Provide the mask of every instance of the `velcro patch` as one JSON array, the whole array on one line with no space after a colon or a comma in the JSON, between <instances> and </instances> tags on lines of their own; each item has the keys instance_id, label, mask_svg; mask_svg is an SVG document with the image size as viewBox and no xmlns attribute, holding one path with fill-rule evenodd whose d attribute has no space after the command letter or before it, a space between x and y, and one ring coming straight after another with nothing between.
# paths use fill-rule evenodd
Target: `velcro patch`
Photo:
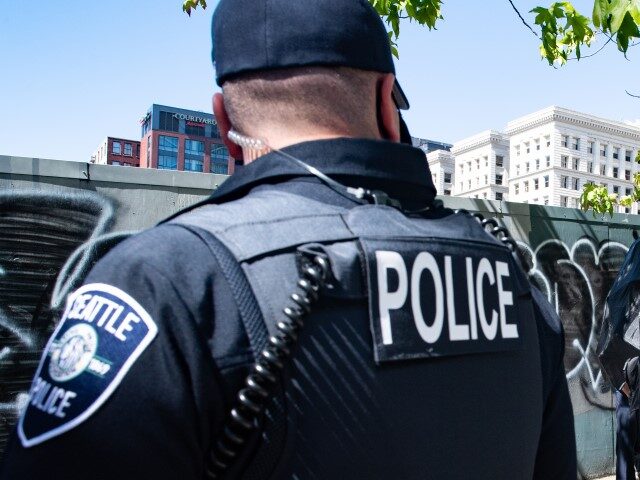
<instances>
[{"instance_id":1,"label":"velcro patch","mask_svg":"<svg viewBox=\"0 0 640 480\"><path fill-rule=\"evenodd\" d=\"M97 410L114 391L133 364L157 334L157 326L146 311L129 295L117 288L104 284L90 284L81 287L69 297L64 315L45 349L31 386L29 402L18 423L18 433L24 447L31 447L63 433L79 425Z\"/></svg>"},{"instance_id":2,"label":"velcro patch","mask_svg":"<svg viewBox=\"0 0 640 480\"><path fill-rule=\"evenodd\" d=\"M367 269L370 318L373 341L374 358L377 363L401 360L513 350L521 348L520 324L514 267L508 250L488 244L471 245L467 242L439 239L404 239L388 240L362 239L361 243L365 254Z\"/></svg>"}]
</instances>

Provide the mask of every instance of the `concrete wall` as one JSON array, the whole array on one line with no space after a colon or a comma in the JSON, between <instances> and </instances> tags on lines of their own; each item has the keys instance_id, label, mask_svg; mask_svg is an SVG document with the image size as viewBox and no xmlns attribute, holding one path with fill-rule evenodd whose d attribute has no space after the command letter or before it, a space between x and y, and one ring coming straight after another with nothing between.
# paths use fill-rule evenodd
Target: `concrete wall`
<instances>
[{"instance_id":1,"label":"concrete wall","mask_svg":"<svg viewBox=\"0 0 640 480\"><path fill-rule=\"evenodd\" d=\"M61 270L78 245L103 233L147 228L176 211L206 197L226 177L182 172L170 172L49 160L0 156L0 379L0 452L26 398L26 393L41 351L52 330L56 315L48 308L55 291L68 277ZM606 295L630 244L634 227L640 229L640 217L620 214L602 219L570 209L447 197L445 203L452 208L463 208L496 217L510 229L529 261L531 278L546 294L561 316L566 332L565 366L574 410L580 470L585 479L614 473L615 412L610 388L603 379L594 353Z\"/></svg>"}]
</instances>

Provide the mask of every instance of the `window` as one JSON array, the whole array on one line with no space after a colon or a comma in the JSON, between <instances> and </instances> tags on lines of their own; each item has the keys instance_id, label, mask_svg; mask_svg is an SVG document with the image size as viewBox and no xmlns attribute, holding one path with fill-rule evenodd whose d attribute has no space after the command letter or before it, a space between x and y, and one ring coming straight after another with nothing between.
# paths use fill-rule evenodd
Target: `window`
<instances>
[{"instance_id":1,"label":"window","mask_svg":"<svg viewBox=\"0 0 640 480\"><path fill-rule=\"evenodd\" d=\"M631 160L632 155L632 151L628 150L626 150L625 153L625 161L630 162Z\"/></svg>"},{"instance_id":2,"label":"window","mask_svg":"<svg viewBox=\"0 0 640 480\"><path fill-rule=\"evenodd\" d=\"M485 175L484 178L484 184L487 185L488 183L488 175Z\"/></svg>"},{"instance_id":3,"label":"window","mask_svg":"<svg viewBox=\"0 0 640 480\"><path fill-rule=\"evenodd\" d=\"M605 174L606 176L606 165L601 165L600 170L600 174L604 176Z\"/></svg>"},{"instance_id":4,"label":"window","mask_svg":"<svg viewBox=\"0 0 640 480\"><path fill-rule=\"evenodd\" d=\"M451 195L451 190L447 189L444 190L444 195Z\"/></svg>"},{"instance_id":5,"label":"window","mask_svg":"<svg viewBox=\"0 0 640 480\"><path fill-rule=\"evenodd\" d=\"M140 156L140 144L138 144L140 143L136 144L136 157L139 158Z\"/></svg>"},{"instance_id":6,"label":"window","mask_svg":"<svg viewBox=\"0 0 640 480\"><path fill-rule=\"evenodd\" d=\"M524 192L528 192L529 190L529 185L528 181L525 181L524 184Z\"/></svg>"},{"instance_id":7,"label":"window","mask_svg":"<svg viewBox=\"0 0 640 480\"><path fill-rule=\"evenodd\" d=\"M211 165L210 169L212 173L221 174L228 174L228 164L229 154L227 149L222 145L216 144L212 144L211 149Z\"/></svg>"},{"instance_id":8,"label":"window","mask_svg":"<svg viewBox=\"0 0 640 480\"><path fill-rule=\"evenodd\" d=\"M540 168L540 159L536 159L535 162L535 166L536 170L539 170Z\"/></svg>"},{"instance_id":9,"label":"window","mask_svg":"<svg viewBox=\"0 0 640 480\"><path fill-rule=\"evenodd\" d=\"M475 159L476 163L476 169L479 169L480 167L480 159L478 158Z\"/></svg>"},{"instance_id":10,"label":"window","mask_svg":"<svg viewBox=\"0 0 640 480\"><path fill-rule=\"evenodd\" d=\"M629 196L630 194L631 196L631 190L632 192L631 188L625 188L625 195Z\"/></svg>"},{"instance_id":11,"label":"window","mask_svg":"<svg viewBox=\"0 0 640 480\"><path fill-rule=\"evenodd\" d=\"M572 140L572 149L575 150L579 150L580 143L579 138L574 137Z\"/></svg>"},{"instance_id":12,"label":"window","mask_svg":"<svg viewBox=\"0 0 640 480\"><path fill-rule=\"evenodd\" d=\"M602 157L606 157L607 155L607 146L606 144L602 144L600 150L600 154Z\"/></svg>"},{"instance_id":13,"label":"window","mask_svg":"<svg viewBox=\"0 0 640 480\"><path fill-rule=\"evenodd\" d=\"M132 156L133 154L132 144L130 143L124 143L124 155L127 156Z\"/></svg>"},{"instance_id":14,"label":"window","mask_svg":"<svg viewBox=\"0 0 640 480\"><path fill-rule=\"evenodd\" d=\"M205 126L200 124L188 121L187 120L185 127L185 132L187 135L198 136L205 136Z\"/></svg>"},{"instance_id":15,"label":"window","mask_svg":"<svg viewBox=\"0 0 640 480\"><path fill-rule=\"evenodd\" d=\"M619 171L618 167L613 167L613 176L614 178L618 178L618 175Z\"/></svg>"},{"instance_id":16,"label":"window","mask_svg":"<svg viewBox=\"0 0 640 480\"><path fill-rule=\"evenodd\" d=\"M568 168L568 156L562 155L561 158L561 167L564 168Z\"/></svg>"},{"instance_id":17,"label":"window","mask_svg":"<svg viewBox=\"0 0 640 480\"><path fill-rule=\"evenodd\" d=\"M539 188L539 181L537 178L533 180L534 188L534 190L538 190Z\"/></svg>"},{"instance_id":18,"label":"window","mask_svg":"<svg viewBox=\"0 0 640 480\"><path fill-rule=\"evenodd\" d=\"M451 173L444 172L444 182L447 183L451 183Z\"/></svg>"},{"instance_id":19,"label":"window","mask_svg":"<svg viewBox=\"0 0 640 480\"><path fill-rule=\"evenodd\" d=\"M549 203L549 197L547 196L545 196L543 201L544 205L548 205Z\"/></svg>"},{"instance_id":20,"label":"window","mask_svg":"<svg viewBox=\"0 0 640 480\"><path fill-rule=\"evenodd\" d=\"M203 172L204 156L204 143L205 142L187 139L185 142L185 171Z\"/></svg>"},{"instance_id":21,"label":"window","mask_svg":"<svg viewBox=\"0 0 640 480\"><path fill-rule=\"evenodd\" d=\"M549 167L551 166L551 158L550 156L546 156L546 166Z\"/></svg>"},{"instance_id":22,"label":"window","mask_svg":"<svg viewBox=\"0 0 640 480\"><path fill-rule=\"evenodd\" d=\"M159 135L159 142L158 169L162 169L177 170L177 164L178 138L169 136Z\"/></svg>"},{"instance_id":23,"label":"window","mask_svg":"<svg viewBox=\"0 0 640 480\"><path fill-rule=\"evenodd\" d=\"M520 174L520 165L517 165L516 168L516 176L519 176Z\"/></svg>"},{"instance_id":24,"label":"window","mask_svg":"<svg viewBox=\"0 0 640 480\"><path fill-rule=\"evenodd\" d=\"M565 176L561 176L561 187L564 188L569 188L569 177Z\"/></svg>"},{"instance_id":25,"label":"window","mask_svg":"<svg viewBox=\"0 0 640 480\"><path fill-rule=\"evenodd\" d=\"M516 146L515 147L515 152L516 156L519 156L520 154L520 146L518 145Z\"/></svg>"},{"instance_id":26,"label":"window","mask_svg":"<svg viewBox=\"0 0 640 480\"><path fill-rule=\"evenodd\" d=\"M503 175L500 175L496 174L495 180L497 185L502 185L503 181Z\"/></svg>"},{"instance_id":27,"label":"window","mask_svg":"<svg viewBox=\"0 0 640 480\"><path fill-rule=\"evenodd\" d=\"M546 146L549 147L550 147L551 144L550 137L545 137L546 139Z\"/></svg>"},{"instance_id":28,"label":"window","mask_svg":"<svg viewBox=\"0 0 640 480\"><path fill-rule=\"evenodd\" d=\"M619 194L619 186L615 185L617 186L613 186L613 191L615 194Z\"/></svg>"},{"instance_id":29,"label":"window","mask_svg":"<svg viewBox=\"0 0 640 480\"><path fill-rule=\"evenodd\" d=\"M629 181L631 178L631 171L627 169L625 169L625 180Z\"/></svg>"},{"instance_id":30,"label":"window","mask_svg":"<svg viewBox=\"0 0 640 480\"><path fill-rule=\"evenodd\" d=\"M519 184L517 183L515 184L514 185L514 194L517 195L519 194Z\"/></svg>"},{"instance_id":31,"label":"window","mask_svg":"<svg viewBox=\"0 0 640 480\"><path fill-rule=\"evenodd\" d=\"M568 147L569 141L569 137L566 135L562 135L562 141L561 143L562 147Z\"/></svg>"},{"instance_id":32,"label":"window","mask_svg":"<svg viewBox=\"0 0 640 480\"><path fill-rule=\"evenodd\" d=\"M579 190L579 178L574 178L572 179L573 189L575 190Z\"/></svg>"},{"instance_id":33,"label":"window","mask_svg":"<svg viewBox=\"0 0 640 480\"><path fill-rule=\"evenodd\" d=\"M120 142L113 141L115 142L112 143L112 153L116 155L121 155L122 151L121 150L122 147Z\"/></svg>"},{"instance_id":34,"label":"window","mask_svg":"<svg viewBox=\"0 0 640 480\"><path fill-rule=\"evenodd\" d=\"M614 147L613 152L613 159L619 159L619 154L620 148L618 147Z\"/></svg>"},{"instance_id":35,"label":"window","mask_svg":"<svg viewBox=\"0 0 640 480\"><path fill-rule=\"evenodd\" d=\"M503 199L503 193L501 192L496 192L496 200L498 201L502 201Z\"/></svg>"},{"instance_id":36,"label":"window","mask_svg":"<svg viewBox=\"0 0 640 480\"><path fill-rule=\"evenodd\" d=\"M489 163L488 156L485 156L484 159L485 163L485 167L488 167Z\"/></svg>"},{"instance_id":37,"label":"window","mask_svg":"<svg viewBox=\"0 0 640 480\"><path fill-rule=\"evenodd\" d=\"M566 196L562 196L560 197L561 201L561 205L564 207L568 207L568 197Z\"/></svg>"},{"instance_id":38,"label":"window","mask_svg":"<svg viewBox=\"0 0 640 480\"><path fill-rule=\"evenodd\" d=\"M531 163L527 162L526 161L525 168L526 173L528 173L530 170L530 164Z\"/></svg>"},{"instance_id":39,"label":"window","mask_svg":"<svg viewBox=\"0 0 640 480\"><path fill-rule=\"evenodd\" d=\"M589 141L587 151L592 154L594 151L594 143L593 141Z\"/></svg>"},{"instance_id":40,"label":"window","mask_svg":"<svg viewBox=\"0 0 640 480\"><path fill-rule=\"evenodd\" d=\"M573 169L577 171L579 170L579 166L580 164L579 159L574 157L573 160Z\"/></svg>"},{"instance_id":41,"label":"window","mask_svg":"<svg viewBox=\"0 0 640 480\"><path fill-rule=\"evenodd\" d=\"M170 152L178 152L178 137L174 137L159 135L159 150L164 150Z\"/></svg>"},{"instance_id":42,"label":"window","mask_svg":"<svg viewBox=\"0 0 640 480\"><path fill-rule=\"evenodd\" d=\"M484 192L483 194L483 198L486 199L487 197L487 192Z\"/></svg>"},{"instance_id":43,"label":"window","mask_svg":"<svg viewBox=\"0 0 640 480\"><path fill-rule=\"evenodd\" d=\"M591 161L589 161L587 165L587 169L588 173L593 173L593 162Z\"/></svg>"},{"instance_id":44,"label":"window","mask_svg":"<svg viewBox=\"0 0 640 480\"><path fill-rule=\"evenodd\" d=\"M173 113L170 112L160 111L159 118L159 129L162 130L175 132L179 132L179 120L175 117Z\"/></svg>"},{"instance_id":45,"label":"window","mask_svg":"<svg viewBox=\"0 0 640 480\"><path fill-rule=\"evenodd\" d=\"M471 181L469 178L468 183L468 189L471 189Z\"/></svg>"},{"instance_id":46,"label":"window","mask_svg":"<svg viewBox=\"0 0 640 480\"><path fill-rule=\"evenodd\" d=\"M540 149L540 143L539 139L536 139L535 142L536 150L539 151Z\"/></svg>"},{"instance_id":47,"label":"window","mask_svg":"<svg viewBox=\"0 0 640 480\"><path fill-rule=\"evenodd\" d=\"M530 150L529 143L525 143L526 151L526 153L530 153Z\"/></svg>"},{"instance_id":48,"label":"window","mask_svg":"<svg viewBox=\"0 0 640 480\"><path fill-rule=\"evenodd\" d=\"M496 166L499 167L503 167L503 163L504 159L503 156L499 155L496 155Z\"/></svg>"},{"instance_id":49,"label":"window","mask_svg":"<svg viewBox=\"0 0 640 480\"><path fill-rule=\"evenodd\" d=\"M543 177L544 179L544 187L549 187L549 176L547 175Z\"/></svg>"}]
</instances>

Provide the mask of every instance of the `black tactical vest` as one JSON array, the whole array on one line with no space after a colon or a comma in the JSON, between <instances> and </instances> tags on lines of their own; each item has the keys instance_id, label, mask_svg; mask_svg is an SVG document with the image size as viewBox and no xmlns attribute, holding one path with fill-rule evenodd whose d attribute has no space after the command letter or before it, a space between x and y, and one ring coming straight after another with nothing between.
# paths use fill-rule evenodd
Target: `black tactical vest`
<instances>
[{"instance_id":1,"label":"black tactical vest","mask_svg":"<svg viewBox=\"0 0 640 480\"><path fill-rule=\"evenodd\" d=\"M247 293L258 306L263 334L247 331L251 342L266 342L297 284L299 255L317 251L330 261L333 278L307 319L281 383L281 390L268 407L262 432L242 478L351 479L532 479L543 415L540 353L529 284L507 248L484 230L472 216L461 212L441 218L409 217L392 207L368 205L345 209L275 190L260 190L232 203L203 206L170 220L195 232L208 243L222 243L241 266L251 291Z\"/></svg>"}]
</instances>

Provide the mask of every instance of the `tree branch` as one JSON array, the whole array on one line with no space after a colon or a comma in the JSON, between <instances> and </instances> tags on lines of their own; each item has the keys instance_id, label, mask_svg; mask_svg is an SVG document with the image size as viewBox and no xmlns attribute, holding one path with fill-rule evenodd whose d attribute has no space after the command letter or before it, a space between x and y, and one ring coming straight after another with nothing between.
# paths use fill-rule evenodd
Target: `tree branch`
<instances>
[{"instance_id":1,"label":"tree branch","mask_svg":"<svg viewBox=\"0 0 640 480\"><path fill-rule=\"evenodd\" d=\"M540 38L539 36L531 26L527 23L514 4L512 0L508 0L511 6L518 16L522 22L532 33L535 37L539 39Z\"/></svg>"},{"instance_id":2,"label":"tree branch","mask_svg":"<svg viewBox=\"0 0 640 480\"><path fill-rule=\"evenodd\" d=\"M625 91L627 94L628 95L635 98L640 98L640 95L633 94L626 90Z\"/></svg>"}]
</instances>

